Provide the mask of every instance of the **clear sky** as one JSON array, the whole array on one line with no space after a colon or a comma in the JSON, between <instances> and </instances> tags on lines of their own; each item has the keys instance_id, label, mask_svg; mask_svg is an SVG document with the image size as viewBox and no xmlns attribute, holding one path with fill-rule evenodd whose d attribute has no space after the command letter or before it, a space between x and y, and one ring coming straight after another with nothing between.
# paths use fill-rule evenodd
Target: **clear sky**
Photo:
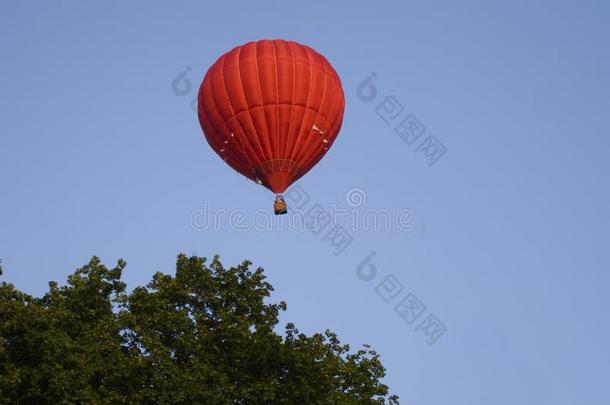
<instances>
[{"instance_id":1,"label":"clear sky","mask_svg":"<svg viewBox=\"0 0 610 405\"><path fill-rule=\"evenodd\" d=\"M439 2L269 1L245 2L45 2L3 1L0 8L0 253L5 273L1 278L33 294L43 294L50 279L65 281L65 276L97 254L110 266L120 257L128 261L125 278L131 287L147 282L154 271L172 272L178 252L208 256L218 253L228 266L247 258L263 268L276 289L274 299L289 302L281 321L291 321L308 334L330 328L355 348L367 342L380 353L388 371L387 382L406 404L503 405L610 405L609 293L609 178L610 2L550 1ZM191 104L206 69L223 53L244 42L266 38L292 39L312 46L327 57L341 77L346 95L344 125L337 141L322 162L294 187L288 202L293 214L282 217L268 230L261 229L270 216L272 196L226 167L206 144ZM353 240L338 256L325 234L276 228L294 216L297 191L308 193L307 209L316 205L349 212L348 231ZM354 224L366 210L384 211L404 224L389 231L357 228ZM411 113L426 131L410 144L394 132L395 127ZM431 166L423 146L426 139L439 141L447 151ZM401 319L395 308L417 297L420 306ZM443 323L444 334L429 332L430 321ZM373 88L359 86L374 71ZM208 226L205 217L220 217Z\"/></svg>"}]
</instances>

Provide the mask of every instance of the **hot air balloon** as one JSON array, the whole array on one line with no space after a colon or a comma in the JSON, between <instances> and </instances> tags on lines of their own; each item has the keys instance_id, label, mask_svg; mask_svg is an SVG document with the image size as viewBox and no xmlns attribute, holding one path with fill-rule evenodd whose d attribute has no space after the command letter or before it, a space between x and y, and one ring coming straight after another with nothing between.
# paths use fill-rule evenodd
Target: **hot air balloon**
<instances>
[{"instance_id":1,"label":"hot air balloon","mask_svg":"<svg viewBox=\"0 0 610 405\"><path fill-rule=\"evenodd\" d=\"M337 137L342 123L345 101L339 76L327 60L312 48L292 41L276 40L260 40L239 46L221 56L208 70L199 89L198 100L198 117L206 139L213 150L231 167L244 176L266 187L277 194L274 206L276 215L286 213L286 203L281 195L289 186L308 172L328 151Z\"/></svg>"}]
</instances>

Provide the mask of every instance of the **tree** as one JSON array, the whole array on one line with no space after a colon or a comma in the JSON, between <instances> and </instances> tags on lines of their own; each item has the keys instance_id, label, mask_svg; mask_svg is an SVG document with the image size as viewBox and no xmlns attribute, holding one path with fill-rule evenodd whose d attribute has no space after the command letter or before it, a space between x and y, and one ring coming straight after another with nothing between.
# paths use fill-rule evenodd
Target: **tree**
<instances>
[{"instance_id":1,"label":"tree","mask_svg":"<svg viewBox=\"0 0 610 405\"><path fill-rule=\"evenodd\" d=\"M96 257L68 277L67 285L60 287L54 282L49 282L49 291L41 298L32 297L4 281L0 286L0 403L54 403L267 404L395 404L399 398L388 394L388 387L381 382L386 372L377 354L367 346L353 353L330 331L309 336L298 331L293 324L287 324L283 336L276 333L279 312L286 309L286 303L266 303L273 289L265 279L262 268L251 271L249 260L226 270L216 256L208 266L205 258L178 255L175 276L156 272L148 285L128 292L120 277L127 263L120 259L114 268L108 269Z\"/></svg>"}]
</instances>

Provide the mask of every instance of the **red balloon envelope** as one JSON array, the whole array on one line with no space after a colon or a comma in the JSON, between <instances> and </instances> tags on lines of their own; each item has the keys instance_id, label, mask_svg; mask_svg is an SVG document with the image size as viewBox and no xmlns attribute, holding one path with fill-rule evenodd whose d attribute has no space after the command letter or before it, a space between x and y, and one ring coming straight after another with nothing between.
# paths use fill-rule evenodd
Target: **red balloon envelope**
<instances>
[{"instance_id":1,"label":"red balloon envelope","mask_svg":"<svg viewBox=\"0 0 610 405\"><path fill-rule=\"evenodd\" d=\"M337 73L325 58L310 47L292 41L276 40L262 40L237 47L222 56L210 67L200 87L198 98L198 116L207 141L214 151L231 167L246 177L267 187L275 193L282 193L290 185L309 171L327 152L335 140L341 127L345 103L343 90Z\"/></svg>"}]
</instances>

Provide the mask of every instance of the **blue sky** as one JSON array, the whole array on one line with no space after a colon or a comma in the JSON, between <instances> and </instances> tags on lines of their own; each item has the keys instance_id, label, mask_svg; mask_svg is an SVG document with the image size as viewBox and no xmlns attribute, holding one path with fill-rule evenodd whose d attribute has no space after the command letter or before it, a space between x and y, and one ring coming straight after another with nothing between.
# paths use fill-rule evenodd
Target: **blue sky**
<instances>
[{"instance_id":1,"label":"blue sky","mask_svg":"<svg viewBox=\"0 0 610 405\"><path fill-rule=\"evenodd\" d=\"M33 294L43 294L49 280L61 280L95 254L111 265L121 256L129 263L124 275L131 287L147 282L154 271L173 272L176 253L219 254L227 266L247 258L265 268L278 300L288 301L288 311L281 317L309 334L329 328L354 347L369 342L382 356L392 391L408 404L531 404L602 405L610 403L607 381L610 372L608 227L610 223L608 118L610 81L610 6L603 1L429 2L179 2L99 2L5 2L0 7L0 255L4 269L3 279ZM226 167L205 143L191 102L207 68L225 51L245 42L265 38L285 38L308 44L326 56L340 75L347 98L343 128L331 151L293 190L309 195L308 205L348 210L351 242L339 256L322 232L260 229L256 221L271 220L271 195ZM382 231L355 229L351 220L369 210L387 210L394 220L405 212L414 214L405 227ZM410 113L426 128L421 138L409 146L393 130ZM410 293L426 308L411 324L400 318L394 308ZM431 167L419 145L431 135L447 150ZM447 330L432 345L421 326L426 319L437 319ZM358 95L358 86L373 72L376 97L371 102ZM399 115L391 121L380 106L390 96ZM225 214L216 227L204 228L201 215L216 215ZM356 270L373 250L376 256L359 268L377 273L365 282ZM228 219L232 214L244 220L237 227Z\"/></svg>"}]
</instances>

